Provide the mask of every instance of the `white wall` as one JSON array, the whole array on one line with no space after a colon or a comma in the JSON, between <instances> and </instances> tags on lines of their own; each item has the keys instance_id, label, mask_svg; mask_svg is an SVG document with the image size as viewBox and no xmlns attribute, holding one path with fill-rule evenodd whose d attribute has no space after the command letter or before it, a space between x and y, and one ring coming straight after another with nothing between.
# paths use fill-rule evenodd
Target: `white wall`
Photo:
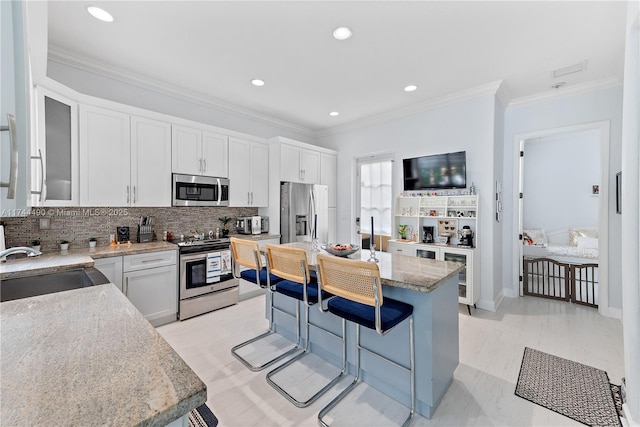
<instances>
[{"instance_id":1,"label":"white wall","mask_svg":"<svg viewBox=\"0 0 640 427\"><path fill-rule=\"evenodd\" d=\"M600 143L598 131L589 130L572 133L558 134L541 138L526 140L524 150L524 229L541 228L548 232L566 229L578 226L587 226L598 227L599 200L592 193L592 185L600 185Z\"/></svg>"},{"instance_id":2,"label":"white wall","mask_svg":"<svg viewBox=\"0 0 640 427\"><path fill-rule=\"evenodd\" d=\"M640 79L640 1L628 2L626 38L623 103L624 113L623 119L622 164L623 178L622 193L622 270L624 355L627 390L627 401L624 406L625 414L629 425L640 425L640 266L640 245L638 239L640 232L640 175L639 171L640 153Z\"/></svg>"},{"instance_id":3,"label":"white wall","mask_svg":"<svg viewBox=\"0 0 640 427\"><path fill-rule=\"evenodd\" d=\"M599 184L608 188L608 211L609 215L608 238L610 242L608 264L609 306L616 309L622 308L621 282L620 241L621 235L620 216L615 214L615 173L621 169L621 130L622 108L622 85L575 95L557 98L507 109L505 113L504 152L504 177L513 177L515 152L520 149L514 139L516 135L601 121L610 121L609 180ZM517 191L517 183L510 179L505 179L504 190L504 227L505 233L502 241L505 248L513 248L504 252L502 264L505 295L518 295L518 283L513 283L512 268L514 260L518 253L513 247L514 236L509 232L514 226L513 221L514 209L518 209L514 198Z\"/></svg>"},{"instance_id":4,"label":"white wall","mask_svg":"<svg viewBox=\"0 0 640 427\"><path fill-rule=\"evenodd\" d=\"M480 198L479 220L476 241L480 249L482 262L475 265L481 265L481 291L479 307L492 310L496 308L495 298L500 292L502 286L498 277L494 277L494 263L501 261L494 254L501 242L494 242L494 228L499 227L494 218L494 181L496 177L494 163L500 154L494 152L494 133L496 122L501 123L501 118L496 116L495 95L485 95L474 99L450 105L350 131L320 138L319 145L339 151L338 160L338 182L343 184L338 189L338 227L337 237L339 241L352 241L356 239L355 226L352 220L356 217L355 208L356 183L355 158L372 154L392 151L394 156L393 185L393 194L397 196L402 189L402 158L457 151L467 151L467 184L475 183Z\"/></svg>"}]
</instances>

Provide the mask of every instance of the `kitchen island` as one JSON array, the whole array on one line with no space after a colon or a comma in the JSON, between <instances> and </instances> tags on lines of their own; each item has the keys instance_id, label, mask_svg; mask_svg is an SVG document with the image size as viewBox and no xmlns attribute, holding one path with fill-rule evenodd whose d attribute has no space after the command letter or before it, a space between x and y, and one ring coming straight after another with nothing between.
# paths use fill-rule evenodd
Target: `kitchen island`
<instances>
[{"instance_id":1,"label":"kitchen island","mask_svg":"<svg viewBox=\"0 0 640 427\"><path fill-rule=\"evenodd\" d=\"M382 252L377 254L379 268L383 285L383 295L413 305L414 326L416 391L416 411L427 418L431 417L452 381L454 372L459 361L458 302L458 274L465 266L460 263L399 255ZM406 405L410 406L409 376L376 358L363 356L363 380L373 387ZM361 341L366 347L371 348L399 363L409 366L409 333L408 322L404 322L382 338L375 331L361 327ZM310 347L313 352L337 366L341 366L341 345L339 341L322 333L316 333L311 329ZM341 319L329 313L321 312L315 305L310 310L310 322L322 326L341 336ZM295 321L276 312L274 319L276 331L295 342ZM274 305L290 313L295 313L295 300L276 293L274 297ZM316 253L311 251L311 244L307 242L285 244L306 249L310 270L316 270ZM354 374L355 356L350 345L347 357L349 373ZM349 257L365 260L369 259L369 250L357 252ZM347 336L349 342L355 335L355 326L347 321Z\"/></svg>"},{"instance_id":2,"label":"kitchen island","mask_svg":"<svg viewBox=\"0 0 640 427\"><path fill-rule=\"evenodd\" d=\"M107 284L1 303L0 313L1 347L0 417L2 425L72 425L77 426L100 425L127 426L139 425L150 426L182 425L183 418L192 410L207 401L206 386L121 292L112 284Z\"/></svg>"}]
</instances>

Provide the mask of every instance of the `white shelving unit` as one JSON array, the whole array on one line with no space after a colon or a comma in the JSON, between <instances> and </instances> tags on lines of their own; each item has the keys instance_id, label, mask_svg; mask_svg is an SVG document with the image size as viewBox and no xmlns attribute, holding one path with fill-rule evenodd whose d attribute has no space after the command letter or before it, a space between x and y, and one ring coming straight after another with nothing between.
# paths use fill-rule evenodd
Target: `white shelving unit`
<instances>
[{"instance_id":1,"label":"white shelving unit","mask_svg":"<svg viewBox=\"0 0 640 427\"><path fill-rule=\"evenodd\" d=\"M479 260L479 250L477 246L478 195L458 195L452 196L396 197L394 229L396 234L396 239L388 241L388 252L410 256L418 256L437 260L462 262L467 266L459 275L459 303L466 304L471 315L470 305L475 305L479 298ZM473 241L474 247L460 247L458 230L462 228L467 225L473 232ZM423 243L425 238L423 227L433 226L434 234L434 243ZM400 239L399 232L399 225L406 225L411 235L407 234L406 239ZM439 227L441 232L453 234L448 238L450 244L446 244L447 237L439 236Z\"/></svg>"}]
</instances>

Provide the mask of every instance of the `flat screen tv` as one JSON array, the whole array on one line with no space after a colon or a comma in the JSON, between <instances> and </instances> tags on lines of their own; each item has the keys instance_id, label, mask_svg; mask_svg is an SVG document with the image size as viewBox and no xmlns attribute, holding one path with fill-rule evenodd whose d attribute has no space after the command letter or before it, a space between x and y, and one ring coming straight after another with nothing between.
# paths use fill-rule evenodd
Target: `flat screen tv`
<instances>
[{"instance_id":1,"label":"flat screen tv","mask_svg":"<svg viewBox=\"0 0 640 427\"><path fill-rule=\"evenodd\" d=\"M466 188L466 151L457 152L403 159L403 165L404 191L430 189L445 189Z\"/></svg>"}]
</instances>

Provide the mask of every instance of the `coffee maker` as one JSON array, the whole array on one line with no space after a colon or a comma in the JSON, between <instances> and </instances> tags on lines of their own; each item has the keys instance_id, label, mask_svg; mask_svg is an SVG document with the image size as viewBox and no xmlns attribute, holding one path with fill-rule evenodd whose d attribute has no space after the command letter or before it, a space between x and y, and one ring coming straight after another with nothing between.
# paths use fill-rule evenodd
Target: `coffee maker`
<instances>
[{"instance_id":1,"label":"coffee maker","mask_svg":"<svg viewBox=\"0 0 640 427\"><path fill-rule=\"evenodd\" d=\"M458 246L461 247L472 248L473 246L473 232L470 227L471 226L466 225L461 228L463 229L458 230L459 237L459 241Z\"/></svg>"},{"instance_id":2,"label":"coffee maker","mask_svg":"<svg viewBox=\"0 0 640 427\"><path fill-rule=\"evenodd\" d=\"M434 233L434 227L432 226L423 226L423 243L433 243L434 241L433 235Z\"/></svg>"}]
</instances>

